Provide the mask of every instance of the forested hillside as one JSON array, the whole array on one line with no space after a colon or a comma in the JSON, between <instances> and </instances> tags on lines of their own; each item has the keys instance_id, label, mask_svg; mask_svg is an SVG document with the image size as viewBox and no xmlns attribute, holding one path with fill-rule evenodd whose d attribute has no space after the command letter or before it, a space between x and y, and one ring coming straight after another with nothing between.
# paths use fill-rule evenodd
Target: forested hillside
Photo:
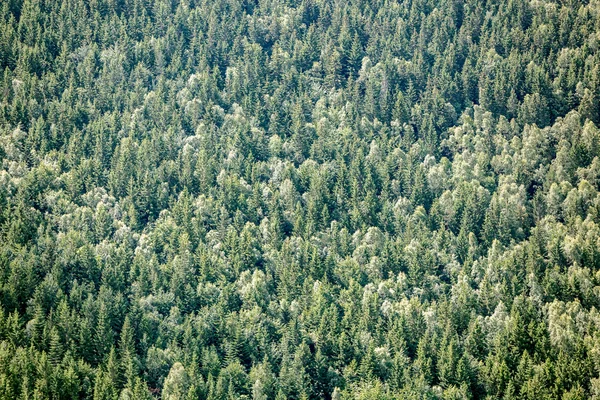
<instances>
[{"instance_id":1,"label":"forested hillside","mask_svg":"<svg viewBox=\"0 0 600 400\"><path fill-rule=\"evenodd\" d=\"M600 0L2 0L0 8L0 399L211 399L600 399Z\"/></svg>"}]
</instances>

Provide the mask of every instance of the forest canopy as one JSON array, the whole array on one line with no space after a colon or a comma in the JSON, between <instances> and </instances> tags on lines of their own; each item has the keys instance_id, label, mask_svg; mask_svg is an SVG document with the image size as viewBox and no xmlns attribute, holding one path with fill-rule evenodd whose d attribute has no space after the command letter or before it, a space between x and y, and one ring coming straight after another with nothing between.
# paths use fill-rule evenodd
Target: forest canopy
<instances>
[{"instance_id":1,"label":"forest canopy","mask_svg":"<svg viewBox=\"0 0 600 400\"><path fill-rule=\"evenodd\" d=\"M280 399L600 399L600 0L2 0L0 10L0 399L184 400Z\"/></svg>"}]
</instances>

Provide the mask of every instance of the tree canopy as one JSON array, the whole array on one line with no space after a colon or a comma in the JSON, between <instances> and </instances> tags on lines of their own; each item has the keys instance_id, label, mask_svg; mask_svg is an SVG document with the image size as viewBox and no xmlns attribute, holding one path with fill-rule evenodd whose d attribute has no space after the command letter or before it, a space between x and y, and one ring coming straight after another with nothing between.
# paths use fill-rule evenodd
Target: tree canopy
<instances>
[{"instance_id":1,"label":"tree canopy","mask_svg":"<svg viewBox=\"0 0 600 400\"><path fill-rule=\"evenodd\" d=\"M600 0L63 0L4 0L0 7L0 399L188 400L271 399L600 399Z\"/></svg>"}]
</instances>

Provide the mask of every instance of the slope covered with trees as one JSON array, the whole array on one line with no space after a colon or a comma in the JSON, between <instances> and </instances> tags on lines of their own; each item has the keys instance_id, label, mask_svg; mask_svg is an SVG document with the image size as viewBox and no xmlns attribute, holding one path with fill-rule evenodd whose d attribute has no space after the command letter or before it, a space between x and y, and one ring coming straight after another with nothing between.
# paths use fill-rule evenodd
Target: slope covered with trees
<instances>
[{"instance_id":1,"label":"slope covered with trees","mask_svg":"<svg viewBox=\"0 0 600 400\"><path fill-rule=\"evenodd\" d=\"M600 391L600 0L571 0L5 0L0 3L0 382L0 399L493 399L599 399Z\"/></svg>"}]
</instances>

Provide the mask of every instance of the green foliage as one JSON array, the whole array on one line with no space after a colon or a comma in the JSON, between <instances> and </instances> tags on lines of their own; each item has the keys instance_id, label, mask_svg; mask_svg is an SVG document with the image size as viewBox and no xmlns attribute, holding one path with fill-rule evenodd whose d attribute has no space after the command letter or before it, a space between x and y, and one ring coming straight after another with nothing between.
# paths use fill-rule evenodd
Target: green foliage
<instances>
[{"instance_id":1,"label":"green foliage","mask_svg":"<svg viewBox=\"0 0 600 400\"><path fill-rule=\"evenodd\" d=\"M350 0L259 1L155 0L5 0L0 8L0 398L195 399L600 399L600 129L600 3L596 1Z\"/></svg>"}]
</instances>

